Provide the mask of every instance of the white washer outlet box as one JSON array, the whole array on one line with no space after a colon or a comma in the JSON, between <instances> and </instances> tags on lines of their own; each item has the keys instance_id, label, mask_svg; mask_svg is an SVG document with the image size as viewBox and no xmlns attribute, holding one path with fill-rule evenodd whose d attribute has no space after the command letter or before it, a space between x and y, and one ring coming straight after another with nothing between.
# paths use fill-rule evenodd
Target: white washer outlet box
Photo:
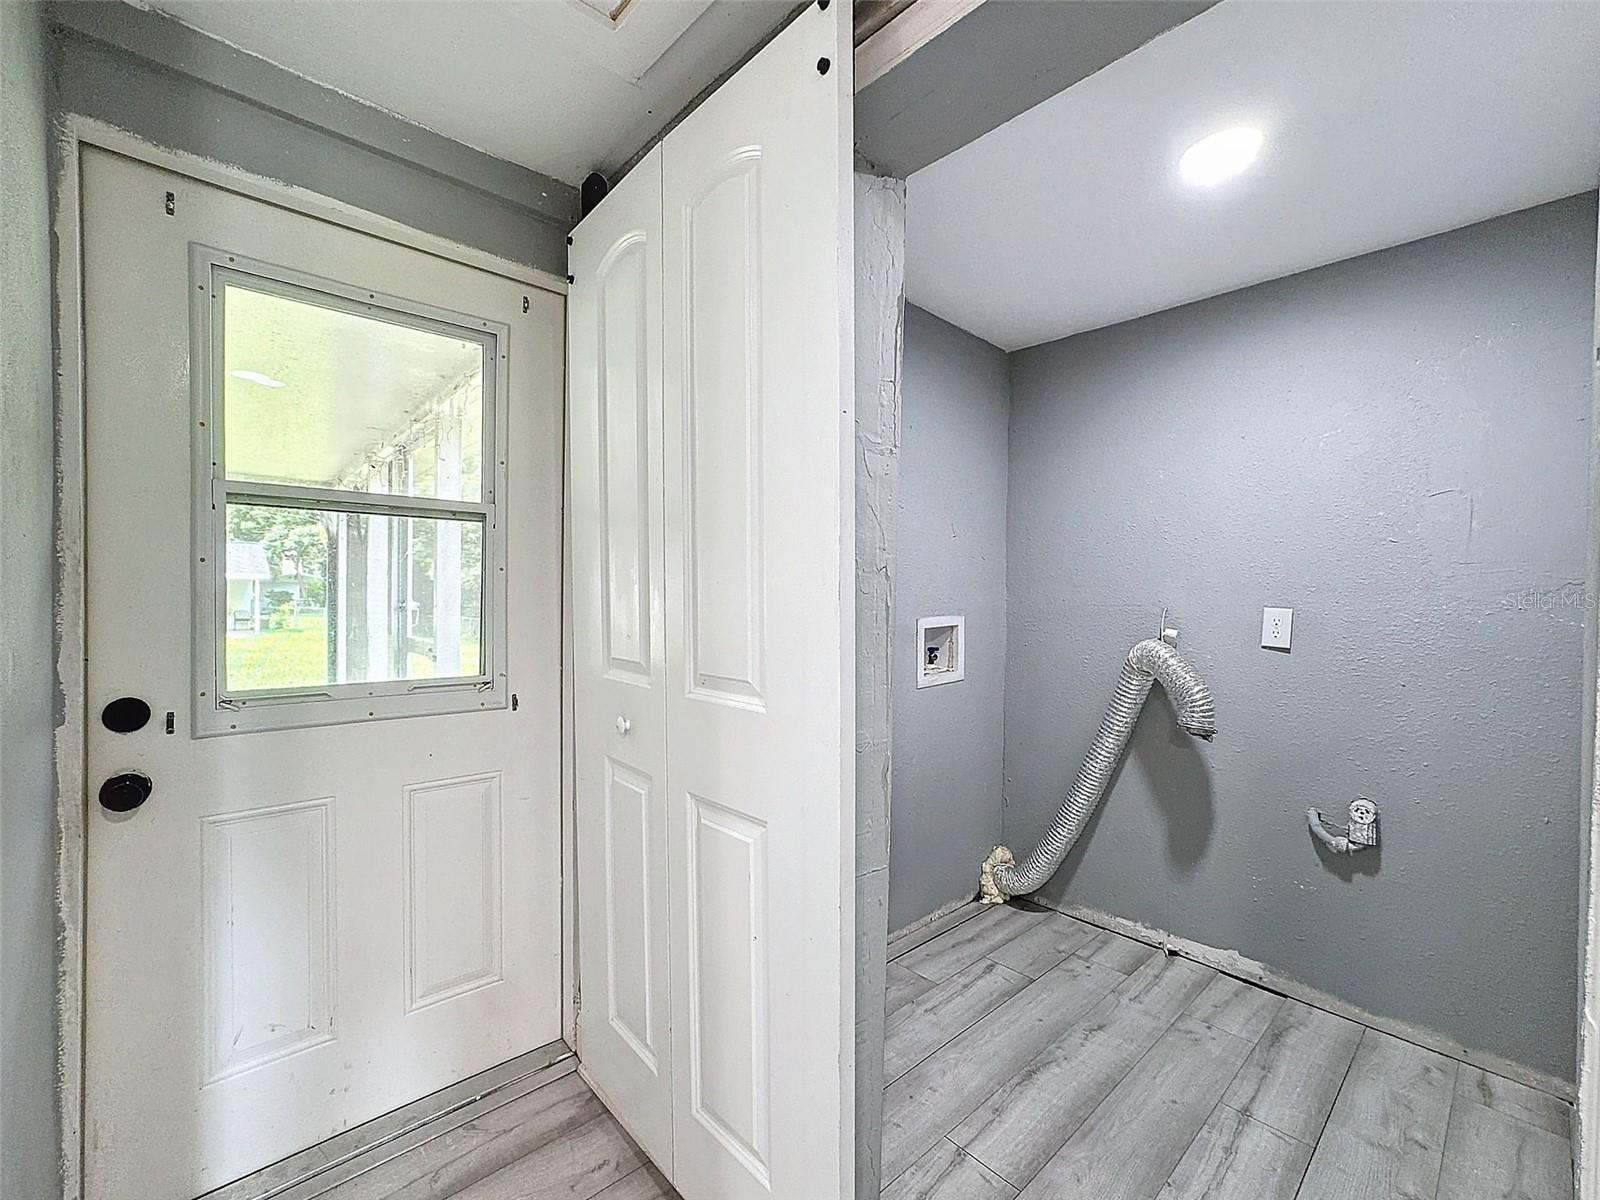
<instances>
[{"instance_id":1,"label":"white washer outlet box","mask_svg":"<svg viewBox=\"0 0 1600 1200\"><path fill-rule=\"evenodd\" d=\"M915 686L919 688L960 681L964 678L965 657L964 636L964 616L956 615L920 618L917 627L918 660Z\"/></svg>"},{"instance_id":2,"label":"white washer outlet box","mask_svg":"<svg viewBox=\"0 0 1600 1200\"><path fill-rule=\"evenodd\" d=\"M1266 607L1263 611L1261 643L1263 648L1287 651L1291 650L1291 638L1294 609L1290 608Z\"/></svg>"}]
</instances>

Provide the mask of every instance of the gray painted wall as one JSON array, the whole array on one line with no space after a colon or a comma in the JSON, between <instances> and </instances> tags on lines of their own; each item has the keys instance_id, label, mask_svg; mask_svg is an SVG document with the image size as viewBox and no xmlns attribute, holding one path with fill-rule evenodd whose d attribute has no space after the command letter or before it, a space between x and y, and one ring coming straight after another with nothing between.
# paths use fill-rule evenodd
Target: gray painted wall
<instances>
[{"instance_id":1,"label":"gray painted wall","mask_svg":"<svg viewBox=\"0 0 1600 1200\"><path fill-rule=\"evenodd\" d=\"M1186 653L1214 687L1221 733L1211 747L1179 734L1158 688L1108 798L1043 898L1090 906L1246 955L1375 1013L1438 1029L1463 1044L1572 1079L1576 1022L1581 710L1597 200L1590 194L1013 355L1004 829L1013 848L1031 845L1066 789L1101 717L1126 646L1155 631L1162 606L1170 606ZM1331 859L1307 836L1306 806L1339 812L1356 792L1381 806L1384 847L1352 859ZM1295 649L1287 655L1258 647L1262 605L1295 607Z\"/></svg>"},{"instance_id":2,"label":"gray painted wall","mask_svg":"<svg viewBox=\"0 0 1600 1200\"><path fill-rule=\"evenodd\" d=\"M889 928L900 928L955 898L975 893L978 865L999 839L1006 645L1006 556L1008 365L1004 352L909 304L905 311L901 441L894 563L892 834L890 849ZM967 639L965 680L919 690L915 686L918 617L964 613Z\"/></svg>"},{"instance_id":3,"label":"gray painted wall","mask_svg":"<svg viewBox=\"0 0 1600 1200\"><path fill-rule=\"evenodd\" d=\"M51 753L56 707L53 607L53 372L47 170L48 89L44 29L40 10L33 3L0 3L0 1196L18 1199L59 1195L58 1144L54 1090L56 1075L55 979L56 965L54 774Z\"/></svg>"},{"instance_id":4,"label":"gray painted wall","mask_svg":"<svg viewBox=\"0 0 1600 1200\"><path fill-rule=\"evenodd\" d=\"M1583 1015L1580 1026L1576 1071L1581 1095L1591 1085L1599 1045L1588 990L1594 986L1598 966L1591 951L1596 883L1591 855L1594 822L1600 807L1600 784L1597 780L1597 747L1600 743L1599 715L1596 698L1600 696L1600 428L1590 427L1590 493L1588 595L1589 599L1585 649L1581 795L1584 799L1580 827L1580 877L1583 882L1580 906L1579 950L1581 975L1577 1002ZM1579 1166L1580 1195L1595 1175L1595 1130L1600 1114L1590 1112L1574 1123L1574 1150ZM1600 414L1600 256L1596 256L1594 354L1592 359L1594 411Z\"/></svg>"},{"instance_id":5,"label":"gray painted wall","mask_svg":"<svg viewBox=\"0 0 1600 1200\"><path fill-rule=\"evenodd\" d=\"M162 145L235 165L255 174L294 184L451 240L565 276L566 234L578 219L577 193L570 185L473 149L231 47L160 14L113 0L51 4L52 52L60 110L99 118Z\"/></svg>"}]
</instances>

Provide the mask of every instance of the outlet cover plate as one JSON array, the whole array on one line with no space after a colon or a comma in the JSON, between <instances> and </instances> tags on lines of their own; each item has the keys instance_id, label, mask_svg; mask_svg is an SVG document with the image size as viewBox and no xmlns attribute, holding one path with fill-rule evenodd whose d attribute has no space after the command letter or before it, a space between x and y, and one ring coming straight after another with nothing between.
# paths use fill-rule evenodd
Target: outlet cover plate
<instances>
[{"instance_id":1,"label":"outlet cover plate","mask_svg":"<svg viewBox=\"0 0 1600 1200\"><path fill-rule=\"evenodd\" d=\"M1262 633L1261 644L1263 648L1289 651L1291 647L1293 608L1268 607L1263 609Z\"/></svg>"}]
</instances>

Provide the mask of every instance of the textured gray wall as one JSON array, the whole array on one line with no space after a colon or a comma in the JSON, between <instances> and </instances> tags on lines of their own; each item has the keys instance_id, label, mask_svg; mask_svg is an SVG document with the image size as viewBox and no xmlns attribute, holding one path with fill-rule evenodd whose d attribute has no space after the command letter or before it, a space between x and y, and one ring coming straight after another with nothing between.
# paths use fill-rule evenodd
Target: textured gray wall
<instances>
[{"instance_id":1,"label":"textured gray wall","mask_svg":"<svg viewBox=\"0 0 1600 1200\"><path fill-rule=\"evenodd\" d=\"M1594 193L1013 355L1010 474L1008 679L1005 706L1005 835L1014 848L1032 844L1070 782L1104 710L1126 646L1155 632L1162 605L1170 606L1186 652L1214 688L1221 733L1211 747L1179 734L1158 688L1109 796L1044 897L1084 904L1245 955L1378 1014L1426 1025L1465 1044L1570 1080L1574 1063L1582 667L1596 213ZM1335 860L1313 845L1304 823L1308 804L1339 814L1354 793L1370 795L1382 809L1383 849ZM1258 648L1262 605L1295 607L1295 649L1287 655Z\"/></svg>"},{"instance_id":2,"label":"textured gray wall","mask_svg":"<svg viewBox=\"0 0 1600 1200\"><path fill-rule=\"evenodd\" d=\"M1590 1085L1597 1059L1597 1030L1584 1007L1588 1000L1587 991L1595 979L1598 965L1589 949L1593 940L1594 864L1591 857L1593 825L1600 803L1596 754L1600 731L1597 727L1597 698L1600 694L1600 582L1600 428L1590 428L1590 502L1588 592L1590 599L1585 649L1581 795L1584 799L1580 831L1580 878L1583 882L1579 932L1581 980L1577 1002L1585 1018L1580 1022L1577 1070L1580 1093ZM1595 1175L1595 1132L1600 1113L1590 1113L1574 1123L1574 1148L1579 1167L1580 1194ZM1595 412L1600 414L1600 261L1596 262L1593 385Z\"/></svg>"},{"instance_id":3,"label":"textured gray wall","mask_svg":"<svg viewBox=\"0 0 1600 1200\"><path fill-rule=\"evenodd\" d=\"M113 0L81 0L49 7L60 110L95 117L166 146L239 166L255 174L291 183L451 240L562 275L566 272L565 235L577 221L577 193L572 186L473 149L226 45L160 14Z\"/></svg>"},{"instance_id":4,"label":"textured gray wall","mask_svg":"<svg viewBox=\"0 0 1600 1200\"><path fill-rule=\"evenodd\" d=\"M900 928L953 899L976 892L978 864L999 839L1006 631L1006 537L1008 366L1004 352L909 304L905 313L901 448L894 563L892 836L890 850L890 929ZM964 681L917 690L914 683L919 617L964 613L968 652Z\"/></svg>"},{"instance_id":5,"label":"textured gray wall","mask_svg":"<svg viewBox=\"0 0 1600 1200\"><path fill-rule=\"evenodd\" d=\"M901 410L901 372L904 296L905 181L855 174L854 179L856 247L855 309L856 703L856 1063L856 1197L876 1200L880 1192L888 916L892 710L893 556Z\"/></svg>"},{"instance_id":6,"label":"textured gray wall","mask_svg":"<svg viewBox=\"0 0 1600 1200\"><path fill-rule=\"evenodd\" d=\"M8 1200L59 1195L55 1086L56 1068L55 980L56 964L54 775L51 753L56 707L53 610L53 388L47 169L48 90L44 33L39 7L31 3L0 3L0 1195Z\"/></svg>"}]
</instances>

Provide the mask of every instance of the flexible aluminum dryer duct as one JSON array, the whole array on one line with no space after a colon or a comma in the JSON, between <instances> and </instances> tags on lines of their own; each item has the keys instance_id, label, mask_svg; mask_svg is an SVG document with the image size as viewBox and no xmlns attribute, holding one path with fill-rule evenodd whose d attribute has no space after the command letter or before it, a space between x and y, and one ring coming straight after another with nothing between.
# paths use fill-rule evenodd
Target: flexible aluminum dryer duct
<instances>
[{"instance_id":1,"label":"flexible aluminum dryer duct","mask_svg":"<svg viewBox=\"0 0 1600 1200\"><path fill-rule=\"evenodd\" d=\"M1000 846L982 863L979 899L986 903L1003 903L1008 897L1035 892L1056 872L1098 804L1127 745L1153 682L1159 679L1174 703L1180 729L1209 741L1216 733L1215 712L1210 690L1167 642L1150 638L1137 643L1128 654L1111 703L1069 793L1036 849L1017 865L1008 847Z\"/></svg>"}]
</instances>

